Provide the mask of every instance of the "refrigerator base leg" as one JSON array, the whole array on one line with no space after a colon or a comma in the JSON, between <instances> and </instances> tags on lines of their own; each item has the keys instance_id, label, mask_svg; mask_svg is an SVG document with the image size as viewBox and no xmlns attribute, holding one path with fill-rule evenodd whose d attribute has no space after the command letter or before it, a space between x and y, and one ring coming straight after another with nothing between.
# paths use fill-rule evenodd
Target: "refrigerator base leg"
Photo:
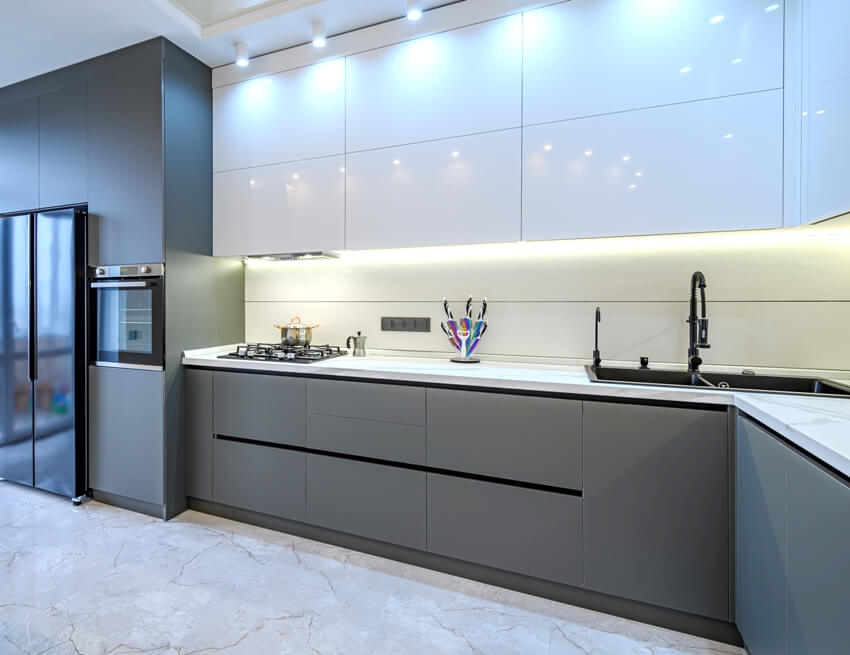
<instances>
[{"instance_id":1,"label":"refrigerator base leg","mask_svg":"<svg viewBox=\"0 0 850 655\"><path fill-rule=\"evenodd\" d=\"M86 494L71 498L73 506L80 506L83 502L87 502L91 498Z\"/></svg>"}]
</instances>

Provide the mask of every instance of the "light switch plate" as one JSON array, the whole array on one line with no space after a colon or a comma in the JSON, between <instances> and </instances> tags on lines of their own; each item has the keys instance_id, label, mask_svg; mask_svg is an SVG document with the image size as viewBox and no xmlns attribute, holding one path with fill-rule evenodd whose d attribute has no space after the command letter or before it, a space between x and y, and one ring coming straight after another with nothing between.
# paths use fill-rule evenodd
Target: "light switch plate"
<instances>
[{"instance_id":1,"label":"light switch plate","mask_svg":"<svg viewBox=\"0 0 850 655\"><path fill-rule=\"evenodd\" d=\"M430 317L382 317L381 322L381 331L425 332L431 332Z\"/></svg>"}]
</instances>

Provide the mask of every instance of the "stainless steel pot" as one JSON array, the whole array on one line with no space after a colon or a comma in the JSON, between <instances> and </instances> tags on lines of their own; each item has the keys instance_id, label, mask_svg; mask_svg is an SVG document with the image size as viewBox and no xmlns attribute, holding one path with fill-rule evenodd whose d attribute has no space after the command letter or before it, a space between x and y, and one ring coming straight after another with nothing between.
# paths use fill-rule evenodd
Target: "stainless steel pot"
<instances>
[{"instance_id":1,"label":"stainless steel pot","mask_svg":"<svg viewBox=\"0 0 850 655\"><path fill-rule=\"evenodd\" d=\"M288 346L309 346L312 340L312 329L319 327L318 325L308 326L302 325L300 317L295 317L291 318L290 322L282 326L275 324L275 327L281 331L281 343Z\"/></svg>"}]
</instances>

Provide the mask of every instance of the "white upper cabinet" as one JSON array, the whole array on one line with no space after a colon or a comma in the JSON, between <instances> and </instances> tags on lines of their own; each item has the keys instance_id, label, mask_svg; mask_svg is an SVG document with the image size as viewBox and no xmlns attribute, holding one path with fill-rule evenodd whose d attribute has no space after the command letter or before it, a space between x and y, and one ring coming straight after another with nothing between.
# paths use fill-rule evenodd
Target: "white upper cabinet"
<instances>
[{"instance_id":1,"label":"white upper cabinet","mask_svg":"<svg viewBox=\"0 0 850 655\"><path fill-rule=\"evenodd\" d=\"M520 128L509 130L356 153L347 155L346 225L347 229L346 247L352 249L384 248L515 241L520 239Z\"/></svg>"},{"instance_id":2,"label":"white upper cabinet","mask_svg":"<svg viewBox=\"0 0 850 655\"><path fill-rule=\"evenodd\" d=\"M847 179L847 162L850 151L850 38L850 1L827 2L815 0L803 3L804 16L802 94L802 222L812 221L850 210L850 186Z\"/></svg>"},{"instance_id":3,"label":"white upper cabinet","mask_svg":"<svg viewBox=\"0 0 850 655\"><path fill-rule=\"evenodd\" d=\"M522 16L514 15L401 43L346 57L347 129L347 148L348 152L482 132L519 126L521 119L522 58Z\"/></svg>"},{"instance_id":4,"label":"white upper cabinet","mask_svg":"<svg viewBox=\"0 0 850 655\"><path fill-rule=\"evenodd\" d=\"M782 223L782 91L776 90L558 122L524 128L523 147L523 239L534 240L605 236L709 231L780 227Z\"/></svg>"},{"instance_id":5,"label":"white upper cabinet","mask_svg":"<svg viewBox=\"0 0 850 655\"><path fill-rule=\"evenodd\" d=\"M213 92L213 129L214 171L222 171L343 153L345 149L345 61L340 58L281 73L216 88Z\"/></svg>"},{"instance_id":6,"label":"white upper cabinet","mask_svg":"<svg viewBox=\"0 0 850 655\"><path fill-rule=\"evenodd\" d=\"M259 255L324 250L338 250L344 247L345 223L345 157L340 155L289 163L215 173L213 189L213 254L219 256Z\"/></svg>"},{"instance_id":7,"label":"white upper cabinet","mask_svg":"<svg viewBox=\"0 0 850 655\"><path fill-rule=\"evenodd\" d=\"M781 4L762 0L573 0L524 13L523 121L525 125L748 92L782 87L783 11Z\"/></svg>"}]
</instances>

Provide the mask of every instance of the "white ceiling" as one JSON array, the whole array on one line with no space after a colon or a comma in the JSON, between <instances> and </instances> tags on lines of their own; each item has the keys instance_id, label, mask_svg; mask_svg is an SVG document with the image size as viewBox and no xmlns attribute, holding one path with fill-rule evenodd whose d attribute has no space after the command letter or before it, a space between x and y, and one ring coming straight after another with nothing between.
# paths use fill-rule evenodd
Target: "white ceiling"
<instances>
[{"instance_id":1,"label":"white ceiling","mask_svg":"<svg viewBox=\"0 0 850 655\"><path fill-rule=\"evenodd\" d=\"M406 0L173 0L15 0L0 0L0 41L7 56L0 58L0 87L4 86L157 36L164 36L213 68L233 62L235 41L245 41L252 56L303 44L310 40L312 20L325 20L328 36L404 16ZM450 3L450 0L423 0L425 9ZM261 22L250 22L261 17Z\"/></svg>"}]
</instances>

